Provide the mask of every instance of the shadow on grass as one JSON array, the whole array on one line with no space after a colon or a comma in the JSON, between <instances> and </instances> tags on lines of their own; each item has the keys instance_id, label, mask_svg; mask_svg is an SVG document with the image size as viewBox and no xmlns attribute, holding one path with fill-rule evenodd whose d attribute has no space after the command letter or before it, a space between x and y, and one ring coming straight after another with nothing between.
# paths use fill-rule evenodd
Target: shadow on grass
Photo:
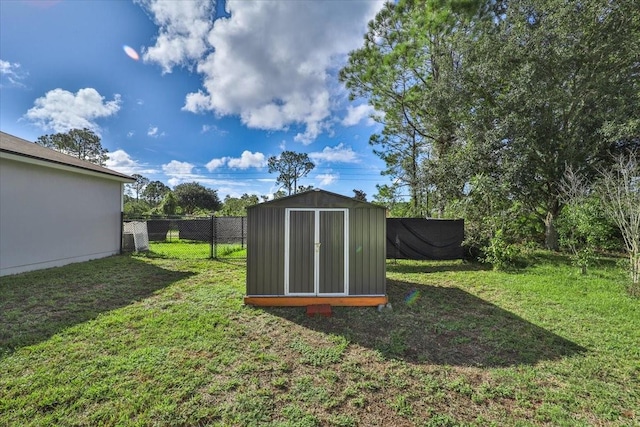
<instances>
[{"instance_id":1,"label":"shadow on grass","mask_svg":"<svg viewBox=\"0 0 640 427\"><path fill-rule=\"evenodd\" d=\"M122 307L143 299L179 280L191 275L191 273L167 270L130 256L115 256L107 258L11 276L3 277L0 283L0 358L22 347L38 343L71 326L93 319L102 313Z\"/></svg>"},{"instance_id":2,"label":"shadow on grass","mask_svg":"<svg viewBox=\"0 0 640 427\"><path fill-rule=\"evenodd\" d=\"M449 261L430 261L429 263L419 262L408 260L388 260L386 266L387 272L399 273L403 274L412 273L425 273L450 272L457 272L478 271L491 270L491 266L486 264L476 263L459 260Z\"/></svg>"},{"instance_id":3,"label":"shadow on grass","mask_svg":"<svg viewBox=\"0 0 640 427\"><path fill-rule=\"evenodd\" d=\"M455 287L441 287L388 280L389 300L394 309L380 312L371 307L333 307L333 316L329 318L320 317L308 318L303 308L264 308L267 312L282 317L311 329L330 334L342 335L353 343L379 351L384 357L418 363L464 366L504 367L525 364L534 364L539 361L556 359L587 351L583 347L533 324L514 314Z\"/></svg>"}]
</instances>

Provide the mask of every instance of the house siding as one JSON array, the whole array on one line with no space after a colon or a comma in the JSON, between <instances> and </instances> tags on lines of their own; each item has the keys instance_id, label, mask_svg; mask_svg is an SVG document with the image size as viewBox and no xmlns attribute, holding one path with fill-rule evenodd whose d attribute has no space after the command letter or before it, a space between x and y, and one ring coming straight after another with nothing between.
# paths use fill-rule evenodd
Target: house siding
<instances>
[{"instance_id":1,"label":"house siding","mask_svg":"<svg viewBox=\"0 0 640 427\"><path fill-rule=\"evenodd\" d=\"M119 253L120 246L122 182L107 178L80 174L0 157L0 276L62 265L104 257Z\"/></svg>"}]
</instances>

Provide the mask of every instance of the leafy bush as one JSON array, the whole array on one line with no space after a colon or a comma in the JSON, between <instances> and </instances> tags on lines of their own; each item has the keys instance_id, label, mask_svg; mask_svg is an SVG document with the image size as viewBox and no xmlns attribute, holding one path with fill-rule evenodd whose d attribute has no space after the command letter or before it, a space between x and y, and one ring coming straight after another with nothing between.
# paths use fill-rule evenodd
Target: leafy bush
<instances>
[{"instance_id":1,"label":"leafy bush","mask_svg":"<svg viewBox=\"0 0 640 427\"><path fill-rule=\"evenodd\" d=\"M565 206L556 224L559 235L560 244L562 248L571 252L573 264L580 268L583 274L587 274L587 268L593 264L596 250L620 250L620 243L616 237L615 227L605 217L604 212L599 201L596 197L591 196L581 199L575 199Z\"/></svg>"},{"instance_id":2,"label":"leafy bush","mask_svg":"<svg viewBox=\"0 0 640 427\"><path fill-rule=\"evenodd\" d=\"M494 270L504 271L516 267L517 261L520 255L520 249L517 245L510 243L504 238L504 234L502 229L499 229L489 243L484 249L484 255L483 260L493 266Z\"/></svg>"}]
</instances>

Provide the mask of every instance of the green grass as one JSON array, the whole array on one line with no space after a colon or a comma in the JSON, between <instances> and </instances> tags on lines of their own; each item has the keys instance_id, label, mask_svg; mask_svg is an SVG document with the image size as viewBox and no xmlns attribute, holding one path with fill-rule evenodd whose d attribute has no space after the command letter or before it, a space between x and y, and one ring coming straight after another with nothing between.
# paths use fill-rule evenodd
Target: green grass
<instances>
[{"instance_id":1,"label":"green grass","mask_svg":"<svg viewBox=\"0 0 640 427\"><path fill-rule=\"evenodd\" d=\"M185 240L173 240L165 242L150 242L149 250L151 255L158 257L195 260L198 259L211 259L211 244L204 242ZM222 258L246 258L246 245L244 248L239 244L217 244L215 256Z\"/></svg>"},{"instance_id":2,"label":"green grass","mask_svg":"<svg viewBox=\"0 0 640 427\"><path fill-rule=\"evenodd\" d=\"M623 277L613 261L604 260L583 277L561 257L541 253L524 271L506 273L490 271L478 265L459 262L389 262L388 267L388 292L393 309L379 312L374 308L333 308L333 318L307 317L303 308L253 308L242 306L246 265L242 261L178 260L154 252L116 257L0 279L0 426L83 425L178 425L369 426L602 425L621 426L640 425L640 301L627 295Z\"/></svg>"}]
</instances>

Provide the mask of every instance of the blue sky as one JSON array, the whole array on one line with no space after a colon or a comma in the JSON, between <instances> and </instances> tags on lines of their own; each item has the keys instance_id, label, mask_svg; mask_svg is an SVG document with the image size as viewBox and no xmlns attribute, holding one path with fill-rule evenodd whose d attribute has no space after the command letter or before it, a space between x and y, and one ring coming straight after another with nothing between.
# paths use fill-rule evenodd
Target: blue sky
<instances>
[{"instance_id":1,"label":"blue sky","mask_svg":"<svg viewBox=\"0 0 640 427\"><path fill-rule=\"evenodd\" d=\"M266 159L285 150L308 153L317 166L302 183L352 197L354 188L364 190L371 200L377 184L389 183L380 173L384 166L367 143L371 134L381 129L369 117L372 111L363 101L349 101L347 92L336 76L345 63L349 51L361 47L367 23L382 6L382 1L246 0L221 2L196 0L34 1L1 0L0 5L0 130L34 142L41 135L87 127L100 135L103 146L111 152L107 167L129 174L138 173L173 187L179 183L195 181L217 190L221 198L246 193L264 195L276 192L275 175L267 173ZM129 46L138 52L140 60L133 60L122 47Z\"/></svg>"}]
</instances>

